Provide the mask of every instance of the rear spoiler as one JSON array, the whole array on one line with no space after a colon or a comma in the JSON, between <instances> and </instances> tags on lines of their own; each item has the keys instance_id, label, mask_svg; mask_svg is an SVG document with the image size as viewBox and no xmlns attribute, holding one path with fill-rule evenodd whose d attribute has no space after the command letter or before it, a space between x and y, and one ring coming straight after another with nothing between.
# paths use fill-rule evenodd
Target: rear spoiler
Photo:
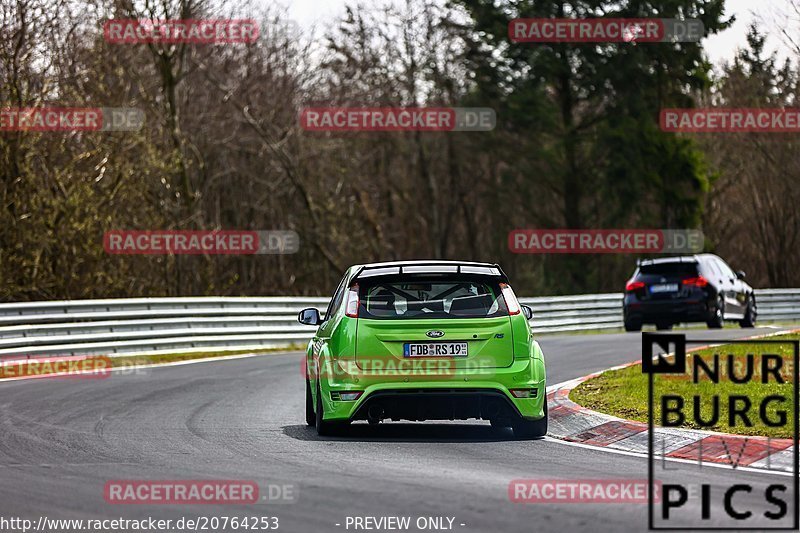
<instances>
[{"instance_id":1,"label":"rear spoiler","mask_svg":"<svg viewBox=\"0 0 800 533\"><path fill-rule=\"evenodd\" d=\"M368 278L410 275L424 275L428 274L435 275L451 274L460 275L474 275L495 278L504 282L508 282L507 277L498 264L439 262L417 262L410 264L363 266L356 273L352 281Z\"/></svg>"}]
</instances>

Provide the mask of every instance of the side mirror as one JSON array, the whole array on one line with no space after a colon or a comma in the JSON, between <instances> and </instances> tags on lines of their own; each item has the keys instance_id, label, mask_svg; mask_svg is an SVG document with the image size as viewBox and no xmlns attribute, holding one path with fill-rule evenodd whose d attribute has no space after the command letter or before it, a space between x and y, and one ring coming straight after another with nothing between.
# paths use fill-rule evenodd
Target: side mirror
<instances>
[{"instance_id":1,"label":"side mirror","mask_svg":"<svg viewBox=\"0 0 800 533\"><path fill-rule=\"evenodd\" d=\"M306 325L312 326L316 326L322 323L319 311L315 308L308 308L303 310L299 313L298 318L299 323Z\"/></svg>"},{"instance_id":2,"label":"side mirror","mask_svg":"<svg viewBox=\"0 0 800 533\"><path fill-rule=\"evenodd\" d=\"M534 315L532 308L526 305L521 305L523 313L527 320L532 320Z\"/></svg>"},{"instance_id":3,"label":"side mirror","mask_svg":"<svg viewBox=\"0 0 800 533\"><path fill-rule=\"evenodd\" d=\"M736 272L737 279L743 280L746 278L746 274L745 272L740 270Z\"/></svg>"}]
</instances>

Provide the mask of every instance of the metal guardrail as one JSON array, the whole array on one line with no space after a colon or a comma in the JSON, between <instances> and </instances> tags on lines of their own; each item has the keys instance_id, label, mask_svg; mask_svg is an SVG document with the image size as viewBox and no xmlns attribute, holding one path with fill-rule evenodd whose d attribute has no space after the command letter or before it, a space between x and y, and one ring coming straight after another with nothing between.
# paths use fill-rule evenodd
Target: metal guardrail
<instances>
[{"instance_id":1,"label":"metal guardrail","mask_svg":"<svg viewBox=\"0 0 800 533\"><path fill-rule=\"evenodd\" d=\"M160 298L33 302L0 304L0 358L8 359L61 355L91 354L124 355L147 353L242 350L281 347L308 342L315 328L301 325L296 320L298 311L307 307L326 308L328 298L252 297L209 297L204 298ZM535 315L532 323L535 333L551 333L622 329L622 293L529 298L520 298L521 302L532 307ZM800 321L800 289L769 289L756 291L760 322Z\"/></svg>"}]
</instances>

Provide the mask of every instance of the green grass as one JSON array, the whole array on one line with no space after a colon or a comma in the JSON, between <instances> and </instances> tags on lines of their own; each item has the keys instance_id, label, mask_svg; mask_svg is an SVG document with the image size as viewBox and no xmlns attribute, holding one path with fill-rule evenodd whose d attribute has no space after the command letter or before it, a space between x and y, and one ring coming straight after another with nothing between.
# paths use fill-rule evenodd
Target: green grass
<instances>
[{"instance_id":1,"label":"green grass","mask_svg":"<svg viewBox=\"0 0 800 533\"><path fill-rule=\"evenodd\" d=\"M787 344L776 345L764 344L743 345L739 344L706 349L690 354L687 359L688 370L694 368L692 357L700 357L711 367L714 354L718 354L721 372L720 383L714 384L702 371L698 373L698 383L694 384L690 374L682 376L656 375L654 382L654 421L658 424L661 419L661 397L666 394L680 396L686 401L683 411L686 415L686 421L681 427L747 435L757 435L778 438L788 438L792 437L793 347ZM648 420L647 403L648 381L639 364L630 367L605 373L581 384L571 392L570 399L587 408L624 418L644 422ZM733 356L735 375L741 376L745 373L747 353L758 355L775 354L782 359L784 366L781 374L786 383L777 383L773 376L769 378L767 383L762 383L759 357L754 358L755 379L745 384L737 384L729 379L726 372L728 353ZM732 395L744 395L753 403L748 414L753 427L745 427L740 419L736 419L734 426L729 425L728 399ZM789 400L782 405L771 402L764 407L768 419L777 420L777 411L786 411L787 423L782 427L772 427L766 424L759 414L759 408L764 398L772 394L780 394ZM720 416L718 422L709 427L694 422L692 398L696 395L701 396L700 415L705 420L710 420L712 411L710 398L715 394L720 400ZM799 334L770 337L771 340L800 340Z\"/></svg>"}]
</instances>

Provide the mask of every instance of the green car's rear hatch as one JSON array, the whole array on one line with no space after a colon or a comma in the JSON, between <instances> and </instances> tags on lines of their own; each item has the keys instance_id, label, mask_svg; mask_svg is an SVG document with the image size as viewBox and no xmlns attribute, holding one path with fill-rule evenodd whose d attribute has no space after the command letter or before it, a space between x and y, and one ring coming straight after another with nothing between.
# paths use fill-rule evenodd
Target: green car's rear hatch
<instances>
[{"instance_id":1,"label":"green car's rear hatch","mask_svg":"<svg viewBox=\"0 0 800 533\"><path fill-rule=\"evenodd\" d=\"M445 372L458 369L499 368L511 366L514 358L511 319L503 293L503 273L439 272L428 268L427 271L401 274L392 272L355 279L351 297L358 295L356 346L356 364L366 373L391 373L392 369L404 370L439 369ZM355 305L353 300L350 310L352 317Z\"/></svg>"}]
</instances>

